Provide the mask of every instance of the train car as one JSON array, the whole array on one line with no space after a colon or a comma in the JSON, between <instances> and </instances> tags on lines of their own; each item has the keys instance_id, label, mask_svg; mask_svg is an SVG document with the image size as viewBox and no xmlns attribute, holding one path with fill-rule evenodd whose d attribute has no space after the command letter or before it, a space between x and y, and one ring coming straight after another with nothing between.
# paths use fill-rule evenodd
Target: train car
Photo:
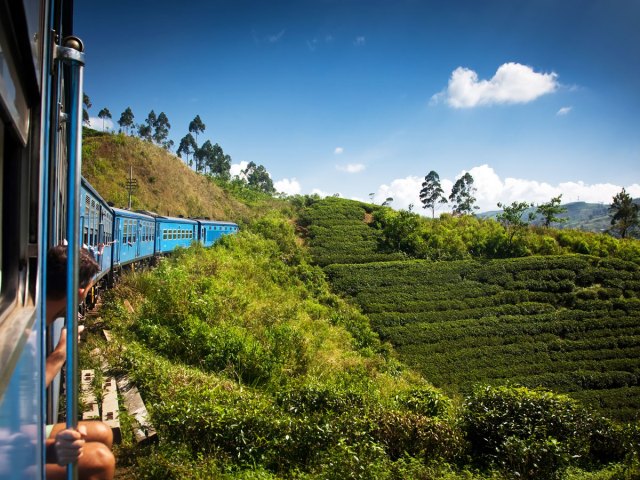
<instances>
[{"instance_id":1,"label":"train car","mask_svg":"<svg viewBox=\"0 0 640 480\"><path fill-rule=\"evenodd\" d=\"M156 243L155 248L156 254L163 254L170 253L178 247L187 248L198 238L198 225L196 221L183 218L156 216Z\"/></svg>"},{"instance_id":2,"label":"train car","mask_svg":"<svg viewBox=\"0 0 640 480\"><path fill-rule=\"evenodd\" d=\"M46 323L46 255L49 248L67 238L72 245L80 243L78 210L79 206L82 104L82 73L84 58L82 42L72 37L73 6L72 1L0 0L0 409L0 479L45 478L45 425L53 420L48 405L44 369L49 344ZM70 339L77 333L77 305L67 311ZM77 253L69 253L69 262L73 272L77 265ZM69 393L69 411L73 412L78 400ZM73 347L68 350L67 361L76 353Z\"/></svg>"},{"instance_id":3,"label":"train car","mask_svg":"<svg viewBox=\"0 0 640 480\"><path fill-rule=\"evenodd\" d=\"M113 239L113 212L107 203L89 183L83 178L81 182L80 201L80 229L83 245L93 253L96 260L100 265L100 271L96 278L97 282L110 272L112 259Z\"/></svg>"},{"instance_id":4,"label":"train car","mask_svg":"<svg viewBox=\"0 0 640 480\"><path fill-rule=\"evenodd\" d=\"M155 222L153 217L145 214L130 211L117 208L112 208L114 216L113 229L115 242L113 246L112 264L112 268L118 267L152 257L155 255Z\"/></svg>"},{"instance_id":5,"label":"train car","mask_svg":"<svg viewBox=\"0 0 640 480\"><path fill-rule=\"evenodd\" d=\"M207 247L211 246L220 238L224 235L232 234L237 232L239 227L236 223L230 222L201 219L197 219L198 227L198 240L203 246Z\"/></svg>"}]
</instances>

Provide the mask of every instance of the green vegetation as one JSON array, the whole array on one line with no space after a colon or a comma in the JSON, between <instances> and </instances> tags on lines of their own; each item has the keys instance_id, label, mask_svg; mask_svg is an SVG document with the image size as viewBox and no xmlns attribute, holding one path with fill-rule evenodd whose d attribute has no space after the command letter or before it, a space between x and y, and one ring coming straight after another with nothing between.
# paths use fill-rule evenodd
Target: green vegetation
<instances>
[{"instance_id":1,"label":"green vegetation","mask_svg":"<svg viewBox=\"0 0 640 480\"><path fill-rule=\"evenodd\" d=\"M128 437L117 452L120 463L134 478L395 479L510 479L517 471L521 478L538 479L562 478L566 471L577 478L598 473L601 478L634 478L638 452L633 445L638 433L630 428L619 428L568 399L555 394L524 389L488 389L475 391L462 403L450 399L395 360L388 346L380 342L361 313L331 293L321 270L308 264L304 249L299 246L290 223L274 214L253 223L249 231L225 238L212 249L190 248L162 261L156 269L126 277L106 301L102 314L115 339L102 347L116 373L127 373L140 389L159 434L159 444L144 447L134 446ZM135 307L133 313L123 306L125 298ZM491 456L476 453L495 446Z\"/></svg>"},{"instance_id":2,"label":"green vegetation","mask_svg":"<svg viewBox=\"0 0 640 480\"><path fill-rule=\"evenodd\" d=\"M239 235L224 238L212 249L193 247L162 260L154 270L127 275L105 301L98 326L111 329L113 342L92 339L82 357L84 362L97 362L90 351L98 345L110 361L113 374L126 373L140 389L159 434L156 445L136 446L127 429L115 455L126 478L317 479L531 479L632 480L640 477L640 430L636 416L640 391L640 250L638 242L572 231L522 226L509 242L509 232L496 221L446 215L432 222L409 212L340 199L300 196L280 201L241 180L196 174L173 156L139 139L86 131L84 173L106 199L117 202L130 164L140 183L134 206L171 214L202 215L238 221L243 227ZM300 214L296 227L307 246L294 233L293 212ZM331 289L352 297L353 303L336 296Z\"/></svg>"},{"instance_id":3,"label":"green vegetation","mask_svg":"<svg viewBox=\"0 0 640 480\"><path fill-rule=\"evenodd\" d=\"M304 237L308 239L310 250L315 262L322 266L334 263L365 263L375 261L391 260L404 258L403 254L396 252L388 253L381 250L382 233L372 225L373 213L379 211L381 207L359 202L349 201L333 197L319 201L319 198L307 197L306 207L299 217L298 224Z\"/></svg>"},{"instance_id":4,"label":"green vegetation","mask_svg":"<svg viewBox=\"0 0 640 480\"><path fill-rule=\"evenodd\" d=\"M402 359L421 372L427 379L451 392L469 392L476 383L515 383L531 387L543 386L562 392L579 392L581 400L612 416L627 420L633 419L640 408L640 267L634 263L583 256L568 255L491 261L486 263L463 261L435 263L424 261L378 263L363 265L334 265L325 268L335 289L354 297L371 320L373 328L395 346Z\"/></svg>"}]
</instances>

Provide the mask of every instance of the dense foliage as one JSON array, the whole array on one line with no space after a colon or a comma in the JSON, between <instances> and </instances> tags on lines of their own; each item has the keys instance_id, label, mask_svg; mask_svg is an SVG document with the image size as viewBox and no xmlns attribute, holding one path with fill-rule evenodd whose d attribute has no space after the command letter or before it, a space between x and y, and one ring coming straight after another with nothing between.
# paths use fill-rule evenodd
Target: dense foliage
<instances>
[{"instance_id":1,"label":"dense foliage","mask_svg":"<svg viewBox=\"0 0 640 480\"><path fill-rule=\"evenodd\" d=\"M374 214L375 224L382 232L381 241L389 252L400 251L413 258L423 258L433 260L456 260L468 258L505 258L535 255L554 255L572 253L586 254L601 257L615 257L640 264L640 240L621 240L608 235L572 230L561 230L527 226L510 222L500 223L491 219L481 219L471 216L453 216L446 214L435 220L426 219L408 211L398 211L380 208ZM315 249L322 249L324 245L315 245ZM324 264L324 257L320 256L319 263ZM335 263L351 263L347 261L338 261Z\"/></svg>"},{"instance_id":2,"label":"dense foliage","mask_svg":"<svg viewBox=\"0 0 640 480\"><path fill-rule=\"evenodd\" d=\"M253 224L252 232L226 238L210 251L195 247L162 261L155 270L126 277L102 311L115 339L103 347L116 373L127 373L143 394L160 438L158 445L135 448L126 440L117 457L128 464L130 474L138 478L249 478L350 479L511 478L512 471L527 472L522 478L554 478L567 467L598 469L612 461L620 462L604 470L628 479L635 458L628 430L611 430L606 438L616 449L606 447L600 458L592 447L603 421L576 405L572 413L586 419L580 425L581 436L567 444L558 433L576 427L567 419L552 414L538 418L509 417L513 430L535 429L545 440L563 442L559 449L546 455L555 462L537 470L514 459L513 440L496 431L505 421L499 412L483 414L487 400L475 393L461 406L405 369L371 330L366 317L330 293L321 270L308 264L304 252L296 243L291 225L273 215ZM563 398L521 389L519 395L535 409L546 409L549 398L563 405ZM484 463L472 455L485 449L487 441L506 445ZM494 402L515 403L509 390L495 394ZM133 312L124 307L124 298L134 305Z\"/></svg>"}]
</instances>

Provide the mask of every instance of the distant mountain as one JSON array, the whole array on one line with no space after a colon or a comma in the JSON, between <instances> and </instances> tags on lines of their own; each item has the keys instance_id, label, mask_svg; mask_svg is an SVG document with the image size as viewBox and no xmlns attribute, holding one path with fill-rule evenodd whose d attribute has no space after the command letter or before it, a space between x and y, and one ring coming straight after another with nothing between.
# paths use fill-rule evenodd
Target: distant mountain
<instances>
[{"instance_id":1,"label":"distant mountain","mask_svg":"<svg viewBox=\"0 0 640 480\"><path fill-rule=\"evenodd\" d=\"M611 218L608 213L609 204L605 204L581 202L572 202L563 205L568 211L560 217L568 218L567 222L560 224L554 224L553 227L561 229L566 228L596 232L602 232L608 230L611 226ZM477 214L482 218L495 218L501 211L497 210ZM532 224L540 224L542 219L538 218ZM640 199L634 199L634 202L640 204ZM528 211L534 211L533 208Z\"/></svg>"}]
</instances>

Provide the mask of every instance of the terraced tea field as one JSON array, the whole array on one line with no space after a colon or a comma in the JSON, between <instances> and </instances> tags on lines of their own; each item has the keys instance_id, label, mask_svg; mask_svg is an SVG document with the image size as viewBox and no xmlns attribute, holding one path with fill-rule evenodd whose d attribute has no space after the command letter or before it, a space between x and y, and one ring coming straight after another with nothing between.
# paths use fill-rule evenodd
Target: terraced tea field
<instances>
[{"instance_id":1,"label":"terraced tea field","mask_svg":"<svg viewBox=\"0 0 640 480\"><path fill-rule=\"evenodd\" d=\"M450 392L466 392L476 383L519 384L531 387L541 386L567 393L618 419L634 419L640 410L640 267L635 263L575 255L535 257L480 262L471 260L451 262L403 261L332 265L324 268L336 290L354 298L368 316L381 337L393 344L403 360L419 371L432 382Z\"/></svg>"}]
</instances>

